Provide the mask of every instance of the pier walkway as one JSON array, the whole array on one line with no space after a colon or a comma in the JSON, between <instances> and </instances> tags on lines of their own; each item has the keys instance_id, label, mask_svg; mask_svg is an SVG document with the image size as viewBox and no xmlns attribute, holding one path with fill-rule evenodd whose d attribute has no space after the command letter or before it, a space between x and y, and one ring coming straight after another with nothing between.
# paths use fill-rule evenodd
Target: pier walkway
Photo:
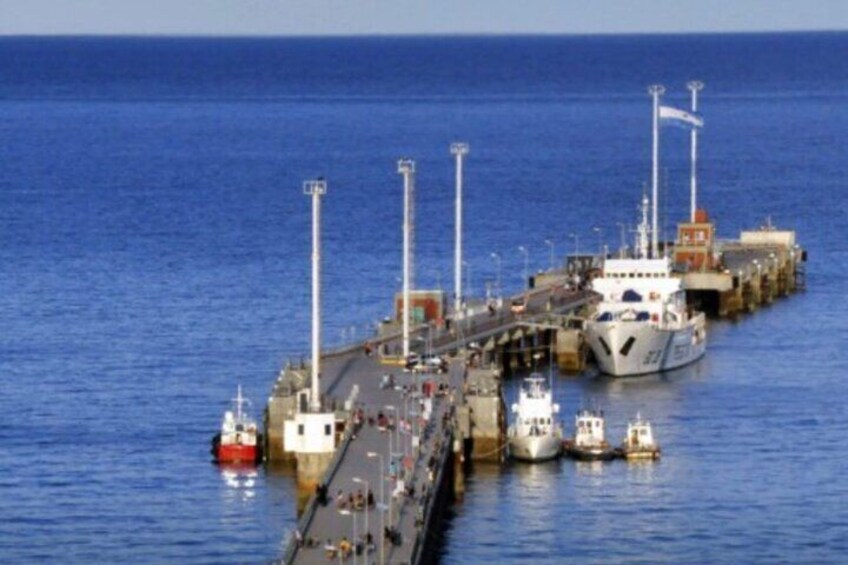
<instances>
[{"instance_id":1,"label":"pier walkway","mask_svg":"<svg viewBox=\"0 0 848 565\"><path fill-rule=\"evenodd\" d=\"M377 360L363 356L336 360L336 369L360 387L357 405L364 406L365 418L343 443L330 470L326 502L312 496L299 526L301 542L289 548L284 563L325 563L339 559L339 548L343 538L363 546L367 531L374 539L370 552L362 548L357 563L411 563L419 529L435 491L434 484L444 449L450 449L452 399L447 387L458 390L463 379L464 363L453 362L449 372L443 375L402 373L396 376L395 387L381 390L380 381L385 369ZM436 390L441 383L444 393L431 396L429 418L425 420L421 396L408 392L425 381L433 382ZM351 510L350 495L360 492L366 494L369 488L373 494L375 505ZM386 427L378 425L378 413L386 416L393 424ZM398 534L393 543L384 536L386 526ZM420 447L413 447L413 432L419 432Z\"/></svg>"}]
</instances>

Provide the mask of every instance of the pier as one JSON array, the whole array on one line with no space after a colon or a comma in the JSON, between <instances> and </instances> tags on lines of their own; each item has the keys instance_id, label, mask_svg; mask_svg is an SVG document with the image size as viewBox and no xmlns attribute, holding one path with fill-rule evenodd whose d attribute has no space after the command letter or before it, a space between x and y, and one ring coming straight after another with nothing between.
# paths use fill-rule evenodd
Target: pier
<instances>
[{"instance_id":1,"label":"pier","mask_svg":"<svg viewBox=\"0 0 848 565\"><path fill-rule=\"evenodd\" d=\"M386 564L418 564L437 560L440 515L453 499L461 499L464 489L463 464L468 460L501 462L506 456L507 415L503 395L503 377L513 371L535 367L539 360L557 364L561 371L580 374L591 359L583 333L584 321L594 314L600 296L591 290L592 278L602 273L608 254L601 240L602 229L597 227L599 254L577 255L578 236L574 233L575 253L557 264L552 240L544 240L550 248L550 269L531 275L526 246L516 247L524 255L523 292L501 296L501 255L492 253L498 268L497 295L478 301L464 294L462 284L462 169L469 145L455 142L450 150L456 161L456 202L455 289L450 298L441 290L418 289L414 285L415 161L400 158L397 170L403 178L403 290L393 298L394 314L362 340L331 350L321 348L321 199L328 189L323 179L304 183L304 193L312 199L313 223L312 282L312 343L310 360L287 363L275 380L265 414L266 459L269 465L290 465L296 468L300 517L286 544L281 563L325 563L331 560ZM719 318L749 312L803 287L806 252L796 243L794 231L776 229L770 222L758 230L742 231L738 240L718 240L715 225L705 211L696 207L694 128L691 217L679 225L675 242L659 242L656 217L658 120L660 87L652 87L654 110L653 222L650 257L670 257L674 276L682 278L689 307ZM641 249L647 249L647 195L643 195L643 222L639 237ZM623 241L617 257L636 256L625 244L624 225L620 223ZM694 111L700 83L691 83ZM704 125L700 118L686 114L692 127Z\"/></svg>"}]
</instances>

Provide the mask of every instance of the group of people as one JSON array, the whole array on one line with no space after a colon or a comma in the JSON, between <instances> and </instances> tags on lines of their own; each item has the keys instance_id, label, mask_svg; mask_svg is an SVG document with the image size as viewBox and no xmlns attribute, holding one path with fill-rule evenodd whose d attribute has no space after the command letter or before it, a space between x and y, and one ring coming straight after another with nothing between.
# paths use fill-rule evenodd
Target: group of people
<instances>
[{"instance_id":1,"label":"group of people","mask_svg":"<svg viewBox=\"0 0 848 565\"><path fill-rule=\"evenodd\" d=\"M346 496L344 492L340 489L339 489L336 496L336 505L338 509L360 510L371 509L375 504L375 500L372 491L369 489L365 494L360 488L356 493L351 492Z\"/></svg>"},{"instance_id":2,"label":"group of people","mask_svg":"<svg viewBox=\"0 0 848 565\"><path fill-rule=\"evenodd\" d=\"M373 552L375 548L373 537L369 531L364 536L357 540L353 541L349 540L346 536L342 536L337 545L333 543L332 539L328 539L324 547L326 558L333 560L340 556L344 561L353 554L360 555Z\"/></svg>"}]
</instances>

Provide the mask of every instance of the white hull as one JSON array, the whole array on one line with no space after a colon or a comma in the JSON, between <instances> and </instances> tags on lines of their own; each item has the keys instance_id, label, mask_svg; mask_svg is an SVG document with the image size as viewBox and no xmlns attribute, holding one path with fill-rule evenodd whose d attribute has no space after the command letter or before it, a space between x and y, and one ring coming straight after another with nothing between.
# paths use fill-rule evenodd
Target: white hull
<instances>
[{"instance_id":1,"label":"white hull","mask_svg":"<svg viewBox=\"0 0 848 565\"><path fill-rule=\"evenodd\" d=\"M587 323L587 340L593 351L601 372L614 376L630 376L665 371L681 367L697 360L704 355L706 346L705 314L699 312L680 329L661 329L648 322L622 321L605 322L591 321Z\"/></svg>"},{"instance_id":2,"label":"white hull","mask_svg":"<svg viewBox=\"0 0 848 565\"><path fill-rule=\"evenodd\" d=\"M525 461L535 462L553 459L559 456L562 450L562 443L561 438L555 435L544 435L540 436L526 436L510 438L510 454L513 458Z\"/></svg>"}]
</instances>

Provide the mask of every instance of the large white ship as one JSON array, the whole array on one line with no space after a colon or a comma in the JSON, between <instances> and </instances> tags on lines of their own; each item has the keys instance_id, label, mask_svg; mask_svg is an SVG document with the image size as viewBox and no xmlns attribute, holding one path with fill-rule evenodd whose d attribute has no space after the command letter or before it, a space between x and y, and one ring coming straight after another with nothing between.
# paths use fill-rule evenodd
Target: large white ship
<instances>
[{"instance_id":1,"label":"large white ship","mask_svg":"<svg viewBox=\"0 0 848 565\"><path fill-rule=\"evenodd\" d=\"M683 366L700 358L705 353L706 339L706 322L703 312L689 312L681 279L672 275L670 259L666 258L648 258L648 222L647 218L648 198L644 195L642 205L642 222L639 227L638 253L636 258L614 259L605 260L601 276L593 279L592 288L603 296L596 313L586 324L586 336L601 371L614 376L636 375L664 371Z\"/></svg>"}]
</instances>

